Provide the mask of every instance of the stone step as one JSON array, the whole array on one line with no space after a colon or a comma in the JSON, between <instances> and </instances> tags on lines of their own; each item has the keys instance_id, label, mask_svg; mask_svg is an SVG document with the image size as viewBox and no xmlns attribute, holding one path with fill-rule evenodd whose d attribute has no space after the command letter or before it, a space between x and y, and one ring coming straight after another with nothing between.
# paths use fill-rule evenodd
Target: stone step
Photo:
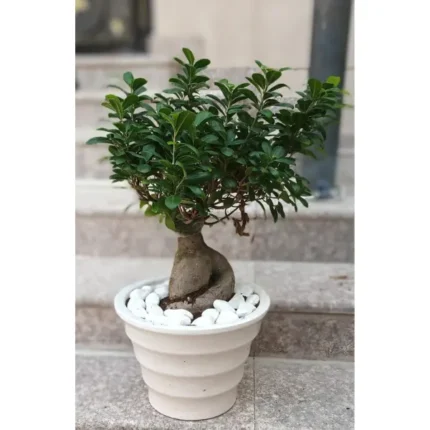
<instances>
[{"instance_id":1,"label":"stone step","mask_svg":"<svg viewBox=\"0 0 430 430\"><path fill-rule=\"evenodd\" d=\"M286 207L286 218L274 223L268 211L268 218L264 220L264 213L258 205L251 205L247 211L251 219L248 230L250 237L239 237L235 233L232 221L205 228L203 232L208 245L220 251L229 259L252 260L305 261L336 262L354 262L354 198L347 197L329 201L311 201L308 208L301 208L297 214L291 208ZM169 230L154 217L145 217L136 204L124 214L124 209L131 203L138 203L133 190L112 186L109 182L101 180L76 180L76 253L80 255L122 257L171 257L176 249L176 238L174 233Z\"/></svg>"},{"instance_id":2,"label":"stone step","mask_svg":"<svg viewBox=\"0 0 430 430\"><path fill-rule=\"evenodd\" d=\"M354 363L290 360L275 358L249 358L246 363L244 377L238 388L238 398L233 408L223 415L210 420L190 422L176 420L163 416L152 408L149 404L146 387L142 379L138 363L131 352L88 350L78 349L76 353L76 415L75 429L80 430L136 429L145 430L172 429L214 429L219 430L242 429L246 430L261 429L290 429L347 430L354 428Z\"/></svg>"},{"instance_id":3,"label":"stone step","mask_svg":"<svg viewBox=\"0 0 430 430\"><path fill-rule=\"evenodd\" d=\"M353 360L354 350L354 265L346 263L325 264L321 263L299 263L272 261L246 261L230 260L237 280L253 282L264 287L271 298L271 309L263 322L261 332L253 343L252 354L258 356L277 355L290 358L327 360L332 359L349 361ZM165 276L169 276L174 258L143 258L91 257L78 255L76 259L76 344L89 346L94 345L114 346L118 349L128 350L131 346L125 333L123 324L113 309L113 300L116 293L124 286L140 280Z\"/></svg>"},{"instance_id":4,"label":"stone step","mask_svg":"<svg viewBox=\"0 0 430 430\"><path fill-rule=\"evenodd\" d=\"M76 75L79 90L101 90L106 91L106 87L111 84L123 86L125 85L122 77L124 72L128 71L132 72L135 77L143 77L148 80L147 89L154 89L167 88L169 79L179 71L178 64L169 58L159 57L149 54L78 54L75 59Z\"/></svg>"}]
</instances>

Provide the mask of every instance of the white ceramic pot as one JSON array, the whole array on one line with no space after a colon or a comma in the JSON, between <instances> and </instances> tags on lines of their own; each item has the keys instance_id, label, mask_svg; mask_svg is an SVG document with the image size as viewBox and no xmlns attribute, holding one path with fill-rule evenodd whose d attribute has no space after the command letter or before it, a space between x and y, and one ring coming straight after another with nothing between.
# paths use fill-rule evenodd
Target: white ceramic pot
<instances>
[{"instance_id":1,"label":"white ceramic pot","mask_svg":"<svg viewBox=\"0 0 430 430\"><path fill-rule=\"evenodd\" d=\"M197 420L213 418L226 412L234 405L237 395L237 387L243 376L245 363L249 355L252 342L259 332L263 318L269 310L270 298L260 286L253 285L256 293L260 295L260 302L256 310L238 322L226 325L214 325L209 327L181 326L176 327L156 326L133 315L125 306L131 291L144 285L155 285L165 280L165 278L136 283L123 288L115 298L115 310L125 324L125 330L133 345L136 358L140 364L143 378L148 388L149 401L156 410L169 417L184 420Z\"/></svg>"}]
</instances>

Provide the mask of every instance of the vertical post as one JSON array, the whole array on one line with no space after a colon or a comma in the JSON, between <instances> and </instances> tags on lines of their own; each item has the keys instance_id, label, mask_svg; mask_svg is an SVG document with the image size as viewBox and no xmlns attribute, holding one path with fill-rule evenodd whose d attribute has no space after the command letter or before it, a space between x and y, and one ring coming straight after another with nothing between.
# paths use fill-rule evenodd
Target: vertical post
<instances>
[{"instance_id":1,"label":"vertical post","mask_svg":"<svg viewBox=\"0 0 430 430\"><path fill-rule=\"evenodd\" d=\"M352 0L314 0L313 28L312 35L311 56L309 76L323 81L330 75L340 76L342 87L344 83L351 6ZM303 175L310 180L311 189L317 192L320 198L330 198L333 194L336 170L341 115L339 111L338 122L330 126L327 131L327 139L325 143L326 153L323 157L317 160L306 158L303 163Z\"/></svg>"}]
</instances>

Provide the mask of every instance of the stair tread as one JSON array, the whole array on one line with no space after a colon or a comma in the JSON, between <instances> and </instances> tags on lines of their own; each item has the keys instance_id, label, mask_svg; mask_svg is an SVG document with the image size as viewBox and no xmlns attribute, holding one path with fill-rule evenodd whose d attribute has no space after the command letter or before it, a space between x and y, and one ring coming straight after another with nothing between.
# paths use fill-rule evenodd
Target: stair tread
<instances>
[{"instance_id":1,"label":"stair tread","mask_svg":"<svg viewBox=\"0 0 430 430\"><path fill-rule=\"evenodd\" d=\"M354 390L353 386L354 368L353 363L335 362L302 361L270 358L249 358L246 364L244 377L239 386L238 398L233 408L222 416L210 420L191 422L174 420L158 413L149 404L146 387L142 379L137 361L130 353L111 352L78 351L76 358L76 429L82 430L99 429L207 429L290 429L297 428L340 429L344 430L353 429L354 414L353 409Z\"/></svg>"},{"instance_id":2,"label":"stair tread","mask_svg":"<svg viewBox=\"0 0 430 430\"><path fill-rule=\"evenodd\" d=\"M354 313L354 263L306 263L271 261L231 261L237 279L250 282L254 282L265 288L271 298L271 312L308 312L331 313ZM139 258L76 256L76 302L78 306L112 306L114 295L125 285L144 279L168 276L173 263L173 258Z\"/></svg>"}]
</instances>

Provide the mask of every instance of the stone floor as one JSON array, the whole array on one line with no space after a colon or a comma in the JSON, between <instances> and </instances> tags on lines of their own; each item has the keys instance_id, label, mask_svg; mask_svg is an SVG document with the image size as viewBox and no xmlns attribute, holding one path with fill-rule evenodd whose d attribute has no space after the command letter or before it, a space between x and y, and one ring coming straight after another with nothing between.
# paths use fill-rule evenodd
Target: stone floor
<instances>
[{"instance_id":1,"label":"stone floor","mask_svg":"<svg viewBox=\"0 0 430 430\"><path fill-rule=\"evenodd\" d=\"M192 422L177 421L166 417L153 410L148 401L146 387L141 377L138 364L130 351L98 349L78 349L76 353L76 430L141 429L153 430L164 429L198 429L235 430L250 429L269 430L273 429L300 430L348 430L354 428L354 364L346 362L303 360L257 357L248 359L244 378L239 387L238 400L232 409L225 414L212 420Z\"/></svg>"}]
</instances>

